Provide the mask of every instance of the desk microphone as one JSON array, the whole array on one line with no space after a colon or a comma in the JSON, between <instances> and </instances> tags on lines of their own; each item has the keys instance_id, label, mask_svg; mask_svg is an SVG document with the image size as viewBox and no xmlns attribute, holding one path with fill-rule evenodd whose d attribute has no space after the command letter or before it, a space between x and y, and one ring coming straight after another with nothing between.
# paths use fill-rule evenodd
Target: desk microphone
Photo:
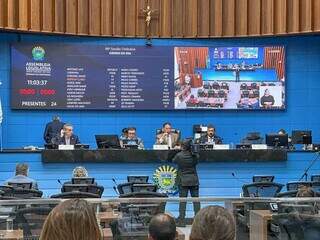
<instances>
[{"instance_id":1,"label":"desk microphone","mask_svg":"<svg viewBox=\"0 0 320 240\"><path fill-rule=\"evenodd\" d=\"M61 181L60 180L59 178L58 180L57 180L60 185L63 185Z\"/></svg>"},{"instance_id":2,"label":"desk microphone","mask_svg":"<svg viewBox=\"0 0 320 240\"><path fill-rule=\"evenodd\" d=\"M118 185L115 179L113 177L112 180L116 185Z\"/></svg>"},{"instance_id":3,"label":"desk microphone","mask_svg":"<svg viewBox=\"0 0 320 240\"><path fill-rule=\"evenodd\" d=\"M231 173L233 177L233 178L242 183L246 184L246 182L242 180L235 176L237 175L233 172Z\"/></svg>"},{"instance_id":4,"label":"desk microphone","mask_svg":"<svg viewBox=\"0 0 320 240\"><path fill-rule=\"evenodd\" d=\"M116 187L114 186L113 185L113 189L117 195L120 195L119 192L118 192Z\"/></svg>"}]
</instances>

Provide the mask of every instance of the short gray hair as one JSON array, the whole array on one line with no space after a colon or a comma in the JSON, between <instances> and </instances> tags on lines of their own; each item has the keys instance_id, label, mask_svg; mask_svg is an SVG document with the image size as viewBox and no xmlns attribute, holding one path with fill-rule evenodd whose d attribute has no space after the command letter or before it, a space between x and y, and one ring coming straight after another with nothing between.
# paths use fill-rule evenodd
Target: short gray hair
<instances>
[{"instance_id":1,"label":"short gray hair","mask_svg":"<svg viewBox=\"0 0 320 240\"><path fill-rule=\"evenodd\" d=\"M72 176L75 178L88 177L88 172L84 167L80 166L76 167L75 167L72 173Z\"/></svg>"}]
</instances>

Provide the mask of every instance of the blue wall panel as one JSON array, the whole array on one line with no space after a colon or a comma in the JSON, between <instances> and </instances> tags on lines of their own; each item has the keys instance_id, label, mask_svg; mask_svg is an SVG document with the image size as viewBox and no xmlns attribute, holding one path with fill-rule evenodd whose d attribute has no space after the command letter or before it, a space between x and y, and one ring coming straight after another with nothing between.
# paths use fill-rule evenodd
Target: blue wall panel
<instances>
[{"instance_id":1,"label":"blue wall panel","mask_svg":"<svg viewBox=\"0 0 320 240\"><path fill-rule=\"evenodd\" d=\"M219 135L227 142L238 143L248 131L259 131L263 134L276 131L282 127L289 131L296 129L312 129L314 142L320 142L320 103L319 99L320 83L320 36L279 37L227 39L199 39L195 40L189 39L157 39L153 40L153 45L218 46L247 46L284 45L286 49L286 57L287 109L283 111L253 111L249 112L239 111L78 111L12 111L9 106L10 88L10 43L19 41L26 42L47 42L122 45L144 45L144 39L124 39L50 36L26 34L0 33L0 79L2 83L0 90L4 116L2 127L3 131L3 148L14 148L29 145L41 146L43 142L42 136L45 124L56 114L60 115L64 121L74 123L75 131L83 143L88 143L95 149L94 134L115 133L119 134L122 128L129 125L135 125L138 130L138 135L143 138L146 147L151 148L154 142L155 129L160 127L163 122L168 121L172 122L173 126L180 129L184 138L192 135L192 125L200 123L213 123L216 127ZM288 162L274 163L222 163L200 164L199 169L202 184L201 193L205 195L239 195L241 183L232 178L231 172L235 171L243 181L248 181L254 173L259 174L275 174L278 180L284 183L288 180L293 180L297 178L314 155L308 154L290 154ZM55 179L60 178L64 180L69 179L73 164L42 164L39 155L14 155L0 154L0 180L4 180L12 174L16 162L23 161L29 162L31 166L31 176L39 180L41 188L45 189L45 195L58 192L59 184ZM110 185L113 176L121 180L129 173L146 173L151 175L158 164L85 164L91 174L104 184L106 188L106 196L113 196ZM319 165L315 165L314 171L319 170Z\"/></svg>"}]
</instances>

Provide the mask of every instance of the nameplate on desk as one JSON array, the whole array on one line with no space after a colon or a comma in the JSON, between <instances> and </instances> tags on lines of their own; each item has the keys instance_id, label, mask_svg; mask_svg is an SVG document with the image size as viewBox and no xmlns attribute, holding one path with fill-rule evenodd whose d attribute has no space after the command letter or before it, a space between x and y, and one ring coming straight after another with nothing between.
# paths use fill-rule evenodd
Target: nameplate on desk
<instances>
[{"instance_id":1,"label":"nameplate on desk","mask_svg":"<svg viewBox=\"0 0 320 240\"><path fill-rule=\"evenodd\" d=\"M153 144L153 149L156 150L168 150L169 148L169 146L167 145L155 144L154 146Z\"/></svg>"},{"instance_id":2,"label":"nameplate on desk","mask_svg":"<svg viewBox=\"0 0 320 240\"><path fill-rule=\"evenodd\" d=\"M251 147L253 150L267 150L268 148L266 144L252 144Z\"/></svg>"},{"instance_id":3,"label":"nameplate on desk","mask_svg":"<svg viewBox=\"0 0 320 240\"><path fill-rule=\"evenodd\" d=\"M59 145L58 148L60 150L74 150L74 145Z\"/></svg>"},{"instance_id":4,"label":"nameplate on desk","mask_svg":"<svg viewBox=\"0 0 320 240\"><path fill-rule=\"evenodd\" d=\"M213 149L216 150L226 150L230 149L230 145L228 144L215 144Z\"/></svg>"}]
</instances>

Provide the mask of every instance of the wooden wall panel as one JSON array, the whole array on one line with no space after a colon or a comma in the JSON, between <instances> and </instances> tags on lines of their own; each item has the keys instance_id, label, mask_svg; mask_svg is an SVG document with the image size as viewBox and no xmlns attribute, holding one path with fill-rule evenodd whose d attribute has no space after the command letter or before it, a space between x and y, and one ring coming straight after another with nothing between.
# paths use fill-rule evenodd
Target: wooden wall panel
<instances>
[{"instance_id":1,"label":"wooden wall panel","mask_svg":"<svg viewBox=\"0 0 320 240\"><path fill-rule=\"evenodd\" d=\"M19 5L18 7L19 1L17 0L8 0L7 5L7 24L6 28L10 29L14 29L18 28L19 12Z\"/></svg>"},{"instance_id":2,"label":"wooden wall panel","mask_svg":"<svg viewBox=\"0 0 320 240\"><path fill-rule=\"evenodd\" d=\"M313 11L312 10L312 0L300 0L300 7L299 5L300 11L300 31L303 32L308 32L312 31L312 15ZM317 13L320 14L320 12Z\"/></svg>"},{"instance_id":3,"label":"wooden wall panel","mask_svg":"<svg viewBox=\"0 0 320 240\"><path fill-rule=\"evenodd\" d=\"M0 0L0 28L14 30L68 34L127 37L145 37L146 33L145 15L142 10L149 4L152 11L150 29L150 37L172 38L186 38L253 36L280 34L291 34L320 32L320 0Z\"/></svg>"},{"instance_id":4,"label":"wooden wall panel","mask_svg":"<svg viewBox=\"0 0 320 240\"><path fill-rule=\"evenodd\" d=\"M274 28L274 0L262 0L261 11L261 33L264 35L269 35L273 34Z\"/></svg>"},{"instance_id":5,"label":"wooden wall panel","mask_svg":"<svg viewBox=\"0 0 320 240\"><path fill-rule=\"evenodd\" d=\"M222 32L223 36L234 36L235 34L235 0L223 0L223 5L222 22L223 30Z\"/></svg>"},{"instance_id":6,"label":"wooden wall panel","mask_svg":"<svg viewBox=\"0 0 320 240\"><path fill-rule=\"evenodd\" d=\"M282 34L286 33L287 17L287 0L277 0L275 1L274 2L274 12L275 16L274 21L274 33L277 34Z\"/></svg>"},{"instance_id":7,"label":"wooden wall panel","mask_svg":"<svg viewBox=\"0 0 320 240\"><path fill-rule=\"evenodd\" d=\"M185 16L185 0L172 0L172 13L173 11L172 18L172 33L173 37L184 36L184 32Z\"/></svg>"},{"instance_id":8,"label":"wooden wall panel","mask_svg":"<svg viewBox=\"0 0 320 240\"><path fill-rule=\"evenodd\" d=\"M151 36L154 37L159 37L160 25L160 0L149 0L150 2L151 9L155 12L152 13L151 32Z\"/></svg>"},{"instance_id":9,"label":"wooden wall panel","mask_svg":"<svg viewBox=\"0 0 320 240\"><path fill-rule=\"evenodd\" d=\"M186 37L196 37L197 35L198 22L197 21L198 14L197 9L198 9L197 0L185 0L185 16L184 35Z\"/></svg>"},{"instance_id":10,"label":"wooden wall panel","mask_svg":"<svg viewBox=\"0 0 320 240\"><path fill-rule=\"evenodd\" d=\"M113 35L116 36L124 36L125 34L125 19L124 15L125 11L125 1L123 0L114 0L113 3Z\"/></svg>"},{"instance_id":11,"label":"wooden wall panel","mask_svg":"<svg viewBox=\"0 0 320 240\"><path fill-rule=\"evenodd\" d=\"M55 0L54 3L55 7L54 8L55 13L54 14L55 23L54 28L54 32L60 33L64 33L66 30L66 8L65 1L63 0Z\"/></svg>"},{"instance_id":12,"label":"wooden wall panel","mask_svg":"<svg viewBox=\"0 0 320 240\"><path fill-rule=\"evenodd\" d=\"M30 8L29 4L29 0L19 0L19 22L18 29L21 30L28 30L30 28L29 13L29 8Z\"/></svg>"},{"instance_id":13,"label":"wooden wall panel","mask_svg":"<svg viewBox=\"0 0 320 240\"><path fill-rule=\"evenodd\" d=\"M222 35L222 1L224 0L211 0L210 3L210 36L213 37L218 37Z\"/></svg>"},{"instance_id":14,"label":"wooden wall panel","mask_svg":"<svg viewBox=\"0 0 320 240\"><path fill-rule=\"evenodd\" d=\"M318 0L314 0L313 3L313 30L316 31L320 31L320 13L319 15L320 11L320 1Z\"/></svg>"},{"instance_id":15,"label":"wooden wall panel","mask_svg":"<svg viewBox=\"0 0 320 240\"><path fill-rule=\"evenodd\" d=\"M137 0L136 3L137 17L135 23L136 21L136 35L141 37L145 36L146 32L145 31L146 28L145 17L144 9L146 9L147 5L145 0Z\"/></svg>"},{"instance_id":16,"label":"wooden wall panel","mask_svg":"<svg viewBox=\"0 0 320 240\"><path fill-rule=\"evenodd\" d=\"M210 24L209 26L210 18L210 14L209 16L210 10L210 0L199 0L198 3L198 15L197 19L198 23L197 29L198 28L197 32L197 36L200 37L208 37L210 33Z\"/></svg>"},{"instance_id":17,"label":"wooden wall panel","mask_svg":"<svg viewBox=\"0 0 320 240\"><path fill-rule=\"evenodd\" d=\"M66 33L71 34L76 34L77 32L77 12L78 10L77 5L77 0L66 0Z\"/></svg>"},{"instance_id":18,"label":"wooden wall panel","mask_svg":"<svg viewBox=\"0 0 320 240\"><path fill-rule=\"evenodd\" d=\"M0 28L4 28L6 25L7 15L6 11L7 13L7 0L0 0Z\"/></svg>"},{"instance_id":19,"label":"wooden wall panel","mask_svg":"<svg viewBox=\"0 0 320 240\"><path fill-rule=\"evenodd\" d=\"M288 0L287 3L287 32L290 33L295 33L299 32L299 18L300 20L299 13L299 0Z\"/></svg>"},{"instance_id":20,"label":"wooden wall panel","mask_svg":"<svg viewBox=\"0 0 320 240\"><path fill-rule=\"evenodd\" d=\"M236 35L239 36L243 36L247 35L248 27L248 20L247 16L248 12L248 0L237 0L236 3L236 25Z\"/></svg>"},{"instance_id":21,"label":"wooden wall panel","mask_svg":"<svg viewBox=\"0 0 320 240\"><path fill-rule=\"evenodd\" d=\"M248 35L260 35L261 30L260 25L261 27L261 0L248 0Z\"/></svg>"},{"instance_id":22,"label":"wooden wall panel","mask_svg":"<svg viewBox=\"0 0 320 240\"><path fill-rule=\"evenodd\" d=\"M54 1L50 0L42 0L42 21L42 31L48 32L52 32L54 29Z\"/></svg>"},{"instance_id":23,"label":"wooden wall panel","mask_svg":"<svg viewBox=\"0 0 320 240\"><path fill-rule=\"evenodd\" d=\"M136 34L136 25L135 23L137 14L139 14L139 10L141 9L137 9L137 2L134 0L125 0L125 36L132 37L134 37Z\"/></svg>"},{"instance_id":24,"label":"wooden wall panel","mask_svg":"<svg viewBox=\"0 0 320 240\"><path fill-rule=\"evenodd\" d=\"M112 36L113 34L113 0L101 0L101 35L104 36Z\"/></svg>"},{"instance_id":25,"label":"wooden wall panel","mask_svg":"<svg viewBox=\"0 0 320 240\"><path fill-rule=\"evenodd\" d=\"M101 35L101 0L90 0L89 3L89 34L92 35Z\"/></svg>"},{"instance_id":26,"label":"wooden wall panel","mask_svg":"<svg viewBox=\"0 0 320 240\"><path fill-rule=\"evenodd\" d=\"M89 34L89 1L91 2L91 0L82 0L78 0L77 5L77 33L81 35L85 35Z\"/></svg>"},{"instance_id":27,"label":"wooden wall panel","mask_svg":"<svg viewBox=\"0 0 320 240\"><path fill-rule=\"evenodd\" d=\"M30 5L30 11L31 16L30 27L31 31L40 31L41 29L41 4L42 6L41 0L31 0Z\"/></svg>"},{"instance_id":28,"label":"wooden wall panel","mask_svg":"<svg viewBox=\"0 0 320 240\"><path fill-rule=\"evenodd\" d=\"M160 35L163 37L171 37L172 35L172 0L163 0L161 1L160 12Z\"/></svg>"}]
</instances>

